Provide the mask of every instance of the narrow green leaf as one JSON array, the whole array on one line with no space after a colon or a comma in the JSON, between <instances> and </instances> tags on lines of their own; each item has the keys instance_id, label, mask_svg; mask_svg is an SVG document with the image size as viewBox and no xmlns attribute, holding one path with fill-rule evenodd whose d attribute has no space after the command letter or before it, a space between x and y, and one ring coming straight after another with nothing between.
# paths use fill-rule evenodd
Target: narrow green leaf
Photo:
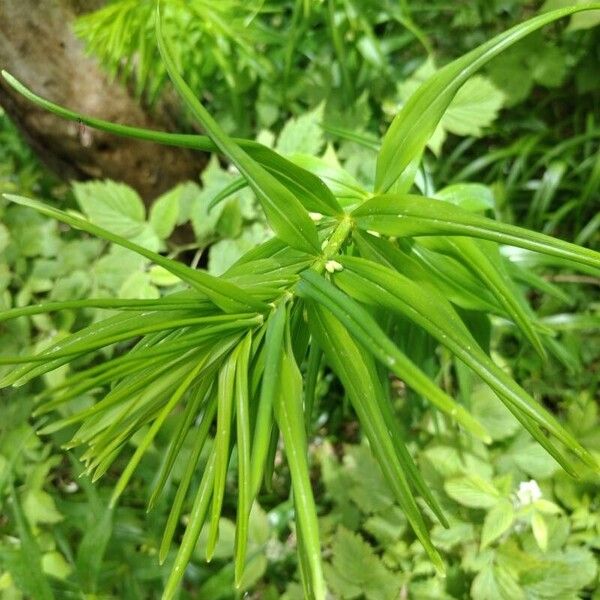
<instances>
[{"instance_id":1,"label":"narrow green leaf","mask_svg":"<svg viewBox=\"0 0 600 600\"><path fill-rule=\"evenodd\" d=\"M345 269L336 275L336 280L344 289L349 288L360 299L399 312L421 326L448 348L495 390L515 416L533 420L547 429L590 466L596 467L595 460L560 424L552 415L545 411L515 382L483 352L451 305L438 295L426 284L416 284L393 270L364 259L352 257L339 257ZM569 463L561 457L560 463L572 472ZM562 456L556 449L552 456ZM549 440L544 440L546 448Z\"/></svg>"},{"instance_id":2,"label":"narrow green leaf","mask_svg":"<svg viewBox=\"0 0 600 600\"><path fill-rule=\"evenodd\" d=\"M240 146L284 185L290 188L301 202L306 210L334 216L343 212L332 193L318 177L291 162L260 143L242 138L232 138L234 142ZM35 94L6 71L2 71L2 76L10 86L34 104L65 119L78 122L99 130L121 136L174 146L209 152L219 151L219 147L207 136L188 134L177 134L150 130L117 124L76 113L51 102Z\"/></svg>"},{"instance_id":3,"label":"narrow green leaf","mask_svg":"<svg viewBox=\"0 0 600 600\"><path fill-rule=\"evenodd\" d=\"M218 538L218 528L224 495L230 452L231 425L234 406L234 389L236 365L239 355L239 345L229 356L219 371L218 380L217 430L215 436L215 476L213 492L210 526L206 549L207 562L211 560Z\"/></svg>"},{"instance_id":4,"label":"narrow green leaf","mask_svg":"<svg viewBox=\"0 0 600 600\"><path fill-rule=\"evenodd\" d=\"M324 352L329 363L344 385L371 446L373 453L408 520L431 560L440 571L444 572L444 566L441 558L431 542L427 528L406 479L407 475L401 463L392 439L394 428L390 428L390 424L376 400L382 395L374 363L350 335L340 321L320 303L308 301L309 327Z\"/></svg>"},{"instance_id":5,"label":"narrow green leaf","mask_svg":"<svg viewBox=\"0 0 600 600\"><path fill-rule=\"evenodd\" d=\"M251 477L251 452L249 402L249 392L248 375L252 335L248 333L241 344L236 368L235 383L237 444L238 476L238 497L235 542L235 585L239 587L244 571L248 539L248 526L252 502Z\"/></svg>"},{"instance_id":6,"label":"narrow green leaf","mask_svg":"<svg viewBox=\"0 0 600 600\"><path fill-rule=\"evenodd\" d=\"M389 370L393 372L418 393L422 395L438 408L448 414L467 430L480 439L488 441L489 437L486 431L465 409L431 381L389 338L374 319L366 310L344 293L313 271L304 271L302 275L302 280L297 289L299 295L310 298L328 308L348 329L355 338L378 360Z\"/></svg>"},{"instance_id":7,"label":"narrow green leaf","mask_svg":"<svg viewBox=\"0 0 600 600\"><path fill-rule=\"evenodd\" d=\"M483 525L480 544L481 549L484 549L506 532L513 524L515 517L514 507L510 501L502 499L486 514Z\"/></svg>"},{"instance_id":8,"label":"narrow green leaf","mask_svg":"<svg viewBox=\"0 0 600 600\"><path fill-rule=\"evenodd\" d=\"M238 177L232 181L213 197L207 207L209 211L234 194L239 191L243 189L247 186L246 180L242 177Z\"/></svg>"},{"instance_id":9,"label":"narrow green leaf","mask_svg":"<svg viewBox=\"0 0 600 600\"><path fill-rule=\"evenodd\" d=\"M402 237L447 235L454 236L476 237L504 244L516 246L568 260L574 266L578 264L600 269L600 253L533 231L496 221L464 210L457 206L447 202L413 195L384 194L368 200L352 213L357 225L362 229L375 231L381 234Z\"/></svg>"},{"instance_id":10,"label":"narrow green leaf","mask_svg":"<svg viewBox=\"0 0 600 600\"><path fill-rule=\"evenodd\" d=\"M167 43L162 33L160 12L157 4L156 33L159 50L168 73L175 87L187 106L207 132L209 136L219 148L232 162L249 183L259 199L269 222L276 235L293 247L314 254L320 252L317 231L307 212L296 197L281 183L252 158L226 134L201 103L178 72Z\"/></svg>"},{"instance_id":11,"label":"narrow green leaf","mask_svg":"<svg viewBox=\"0 0 600 600\"><path fill-rule=\"evenodd\" d=\"M18 497L11 481L10 490L13 511L20 540L20 548L15 559L9 561L9 570L21 591L34 600L54 600L54 595L50 585L42 569L41 558L41 551L36 540L33 536L24 514Z\"/></svg>"},{"instance_id":12,"label":"narrow green leaf","mask_svg":"<svg viewBox=\"0 0 600 600\"><path fill-rule=\"evenodd\" d=\"M501 52L529 34L549 23L582 10L600 9L600 4L590 4L574 6L541 14L502 33L439 70L430 78L412 95L392 122L384 138L378 159L375 188L377 192L391 191L410 163L420 157L428 141L455 95L462 86L476 71Z\"/></svg>"},{"instance_id":13,"label":"narrow green leaf","mask_svg":"<svg viewBox=\"0 0 600 600\"><path fill-rule=\"evenodd\" d=\"M484 241L458 237L446 241L450 246L455 248L456 258L459 258L470 267L474 274L483 281L503 307L508 315L518 326L541 357L546 360L547 355L539 336L536 326L539 328L536 315L526 302L521 293L507 273L496 245Z\"/></svg>"},{"instance_id":14,"label":"narrow green leaf","mask_svg":"<svg viewBox=\"0 0 600 600\"><path fill-rule=\"evenodd\" d=\"M146 300L142 299L128 299L106 298L87 299L56 302L49 302L21 307L17 307L0 312L0 322L2 322L23 316L31 316L39 314L46 314L65 310L93 308L112 310L123 310L140 311L150 309L157 311L167 311L191 309L196 309L206 301L202 298L192 299L170 299L168 295L163 298Z\"/></svg>"},{"instance_id":15,"label":"narrow green leaf","mask_svg":"<svg viewBox=\"0 0 600 600\"><path fill-rule=\"evenodd\" d=\"M309 349L306 369L304 403L305 423L308 436L312 422L312 417L316 394L316 389L323 353L313 339Z\"/></svg>"},{"instance_id":16,"label":"narrow green leaf","mask_svg":"<svg viewBox=\"0 0 600 600\"><path fill-rule=\"evenodd\" d=\"M301 531L302 550L306 558L306 577L303 583L308 592L307 597L316 600L325 600L327 594L323 576L321 560L321 552L316 507L312 490L307 459L307 444L302 403L302 378L294 358L288 331L285 345L280 360L279 388L275 404L275 413L283 438L285 451L291 475L295 511Z\"/></svg>"},{"instance_id":17,"label":"narrow green leaf","mask_svg":"<svg viewBox=\"0 0 600 600\"><path fill-rule=\"evenodd\" d=\"M182 510L184 501L198 464L200 456L205 444L216 413L217 406L216 395L211 395L204 411L194 439L194 443L168 516L159 550L159 563L163 564L167 556ZM212 471L209 477L211 483L206 483L208 490L203 493L207 507L203 510L206 511L212 492L214 477L214 451L210 456L210 461L206 468L202 483L207 472ZM198 535L204 521L206 512L204 512L198 531Z\"/></svg>"},{"instance_id":18,"label":"narrow green leaf","mask_svg":"<svg viewBox=\"0 0 600 600\"><path fill-rule=\"evenodd\" d=\"M4 194L5 198L11 202L32 208L45 215L96 236L105 239L139 254L159 265L208 296L215 303L227 312L237 312L251 308L262 311L266 309L266 304L256 300L235 285L222 279L215 278L207 273L193 269L181 263L164 257L95 225L86 220L37 201L27 198L10 194Z\"/></svg>"},{"instance_id":19,"label":"narrow green leaf","mask_svg":"<svg viewBox=\"0 0 600 600\"><path fill-rule=\"evenodd\" d=\"M205 365L206 357L202 357L196 365L183 380L171 397L166 403L138 445L133 455L117 481L112 493L110 503L113 507L125 488L139 463L166 419L188 390L190 386L200 371Z\"/></svg>"},{"instance_id":20,"label":"narrow green leaf","mask_svg":"<svg viewBox=\"0 0 600 600\"><path fill-rule=\"evenodd\" d=\"M179 586L197 543L201 530L206 518L213 490L217 460L216 446L212 451L195 498L186 529L162 596L162 600L174 600Z\"/></svg>"},{"instance_id":21,"label":"narrow green leaf","mask_svg":"<svg viewBox=\"0 0 600 600\"><path fill-rule=\"evenodd\" d=\"M267 330L265 344L265 362L252 445L251 466L251 476L252 498L256 496L260 488L267 458L273 424L273 408L276 395L279 387L280 363L281 359L286 319L286 309L284 304L280 303L267 321Z\"/></svg>"},{"instance_id":22,"label":"narrow green leaf","mask_svg":"<svg viewBox=\"0 0 600 600\"><path fill-rule=\"evenodd\" d=\"M148 511L152 510L166 483L181 449L189 432L194 420L198 418L199 411L202 404L209 403L212 396L212 388L213 378L205 373L201 380L200 384L194 391L193 398L187 402L184 412L181 416L179 425L171 439L167 453L162 462L160 470L155 480L151 496L148 502ZM204 413L209 409L205 407Z\"/></svg>"}]
</instances>

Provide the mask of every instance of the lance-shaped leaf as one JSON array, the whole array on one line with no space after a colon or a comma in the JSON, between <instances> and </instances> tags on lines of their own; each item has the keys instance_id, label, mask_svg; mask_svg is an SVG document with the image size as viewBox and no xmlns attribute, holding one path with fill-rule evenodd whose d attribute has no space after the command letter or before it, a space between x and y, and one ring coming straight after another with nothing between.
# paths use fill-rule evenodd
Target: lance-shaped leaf
<instances>
[{"instance_id":1,"label":"lance-shaped leaf","mask_svg":"<svg viewBox=\"0 0 600 600\"><path fill-rule=\"evenodd\" d=\"M489 292L466 267L451 257L437 253L414 242L399 240L397 245L387 240L356 229L352 235L361 256L393 268L416 282L424 281L435 286L448 299L455 304L469 310L473 310L498 313L501 309Z\"/></svg>"},{"instance_id":2,"label":"lance-shaped leaf","mask_svg":"<svg viewBox=\"0 0 600 600\"><path fill-rule=\"evenodd\" d=\"M128 249L148 259L164 268L191 286L203 293L226 312L238 312L252 308L256 310L265 310L267 306L230 282L216 278L204 272L193 269L181 263L164 257L93 224L82 218L55 208L38 201L21 196L5 194L5 198L15 203L32 208L43 214L59 221Z\"/></svg>"},{"instance_id":3,"label":"lance-shaped leaf","mask_svg":"<svg viewBox=\"0 0 600 600\"><path fill-rule=\"evenodd\" d=\"M140 461L169 415L180 401L191 385L198 374L205 364L207 356L203 356L198 363L183 380L161 410L158 415L144 435L140 443L137 445L136 450L121 474L111 496L111 505L114 505L124 490Z\"/></svg>"},{"instance_id":4,"label":"lance-shaped leaf","mask_svg":"<svg viewBox=\"0 0 600 600\"><path fill-rule=\"evenodd\" d=\"M166 559L183 508L183 504L193 477L196 471L199 459L206 442L217 409L216 394L212 394L201 418L200 424L194 434L194 443L188 459L165 525L164 531L159 550L159 561L162 565ZM211 496L214 478L214 450L207 466L207 471L211 471L209 489L203 497L206 505L196 538L203 523ZM191 527L197 527L198 522L190 520ZM202 482L201 486L206 485Z\"/></svg>"},{"instance_id":5,"label":"lance-shaped leaf","mask_svg":"<svg viewBox=\"0 0 600 600\"><path fill-rule=\"evenodd\" d=\"M173 84L188 107L220 150L228 157L250 184L262 205L269 223L276 235L293 247L311 253L319 253L317 230L308 213L290 190L269 173L228 136L200 102L178 72L167 43L162 34L160 13L157 8L156 29L157 41L162 58Z\"/></svg>"},{"instance_id":6,"label":"lance-shaped leaf","mask_svg":"<svg viewBox=\"0 0 600 600\"><path fill-rule=\"evenodd\" d=\"M509 316L518 326L542 358L546 359L546 353L536 329L539 325L535 314L526 302L521 293L507 274L498 251L497 245L479 240L457 237L449 239L441 238L454 252L456 258L465 263L493 294Z\"/></svg>"},{"instance_id":7,"label":"lance-shaped leaf","mask_svg":"<svg viewBox=\"0 0 600 600\"><path fill-rule=\"evenodd\" d=\"M327 307L347 328L350 333L378 360L389 370L405 381L407 385L426 398L435 406L448 414L475 436L485 441L490 441L489 436L480 423L461 406L431 381L423 371L416 365L396 346L366 309L314 271L308 270L301 274L302 279L297 289L298 294L303 297L307 297Z\"/></svg>"},{"instance_id":8,"label":"lance-shaped leaf","mask_svg":"<svg viewBox=\"0 0 600 600\"><path fill-rule=\"evenodd\" d=\"M436 293L436 289L423 283L416 284L390 268L357 257L339 257L344 269L335 275L336 282L358 299L399 312L421 326L469 366L491 387L496 391L512 412L518 411L547 429L589 465L596 467L594 459L558 422L555 418L541 407L499 367L485 354L451 305ZM571 471L567 461L561 459L561 463Z\"/></svg>"},{"instance_id":9,"label":"lance-shaped leaf","mask_svg":"<svg viewBox=\"0 0 600 600\"><path fill-rule=\"evenodd\" d=\"M248 374L252 336L249 332L240 345L238 360L236 365L235 384L235 395L238 469L238 497L235 542L235 584L239 587L243 575L245 563L248 537L248 525L252 503L250 462L251 456L250 424L249 409L249 389Z\"/></svg>"},{"instance_id":10,"label":"lance-shaped leaf","mask_svg":"<svg viewBox=\"0 0 600 600\"><path fill-rule=\"evenodd\" d=\"M264 370L262 379L252 446L251 465L252 497L255 497L259 490L263 476L271 438L273 419L273 407L279 388L280 364L283 345L286 319L286 306L281 302L268 319L264 355Z\"/></svg>"},{"instance_id":11,"label":"lance-shaped leaf","mask_svg":"<svg viewBox=\"0 0 600 600\"><path fill-rule=\"evenodd\" d=\"M174 294L158 299L130 299L108 298L95 298L54 302L48 302L5 310L0 313L0 323L23 316L31 316L41 314L45 314L67 310L92 308L127 311L141 311L149 309L156 311L168 311L188 309L196 309L205 310L208 306L207 300L197 295L193 298L188 295L183 297L179 294Z\"/></svg>"},{"instance_id":12,"label":"lance-shaped leaf","mask_svg":"<svg viewBox=\"0 0 600 600\"><path fill-rule=\"evenodd\" d=\"M401 237L446 235L482 238L502 244L520 247L567 260L574 266L581 265L600 269L600 253L562 240L520 227L499 222L470 212L448 202L406 194L386 194L370 199L352 213L358 227L387 235Z\"/></svg>"},{"instance_id":13,"label":"lance-shaped leaf","mask_svg":"<svg viewBox=\"0 0 600 600\"><path fill-rule=\"evenodd\" d=\"M197 543L198 539L206 518L213 490L216 466L216 448L213 448L195 497L187 526L173 566L163 592L162 600L171 600L176 597L177 590Z\"/></svg>"},{"instance_id":14,"label":"lance-shaped leaf","mask_svg":"<svg viewBox=\"0 0 600 600\"><path fill-rule=\"evenodd\" d=\"M502 33L439 70L412 95L392 122L384 138L377 164L375 189L378 193L391 191L411 163L420 157L428 141L455 95L462 86L474 73L502 51L536 30L556 20L582 10L600 9L600 4L594 4L574 6L541 14Z\"/></svg>"},{"instance_id":15,"label":"lance-shaped leaf","mask_svg":"<svg viewBox=\"0 0 600 600\"><path fill-rule=\"evenodd\" d=\"M206 557L210 562L218 540L219 528L218 530L224 496L227 472L229 462L230 450L231 427L234 408L234 390L236 363L239 356L239 345L233 351L219 371L218 382L217 427L215 438L215 478L214 482L210 525L206 548Z\"/></svg>"},{"instance_id":16,"label":"lance-shaped leaf","mask_svg":"<svg viewBox=\"0 0 600 600\"><path fill-rule=\"evenodd\" d=\"M251 157L259 163L284 185L288 186L302 204L306 210L332 216L341 214L342 210L332 193L320 178L290 161L262 144L255 141L242 138L232 138L234 142L244 149ZM9 73L2 71L2 76L10 86L34 104L65 119L81 123L96 129L117 135L162 144L209 152L215 152L221 150L209 137L191 134L177 134L151 130L113 123L71 111L47 100L35 94Z\"/></svg>"},{"instance_id":17,"label":"lance-shaped leaf","mask_svg":"<svg viewBox=\"0 0 600 600\"><path fill-rule=\"evenodd\" d=\"M302 403L302 377L294 358L288 331L287 330L285 344L280 350L279 363L280 367L278 391L274 406L277 422L283 438L285 451L291 475L295 511L300 531L301 557L304 567L301 571L305 597L314 600L325 600L327 593L322 570L321 553L316 507L312 490L307 457L308 451Z\"/></svg>"},{"instance_id":18,"label":"lance-shaped leaf","mask_svg":"<svg viewBox=\"0 0 600 600\"><path fill-rule=\"evenodd\" d=\"M163 460L158 474L154 482L151 496L148 502L148 511L152 510L164 488L171 473L176 460L183 446L186 437L192 427L193 423L202 412L201 420L205 418L209 411L216 408L212 391L213 378L204 373L199 385L193 391L193 395L187 402L174 434L171 438L167 452ZM194 436L195 441L199 438Z\"/></svg>"},{"instance_id":19,"label":"lance-shaped leaf","mask_svg":"<svg viewBox=\"0 0 600 600\"><path fill-rule=\"evenodd\" d=\"M383 394L380 388L374 363L348 332L339 320L320 303L308 301L309 326L313 335L317 340L331 366L344 385L362 426L370 443L372 451L379 463L385 477L413 529L433 562L440 571L444 571L442 560L431 542L427 528L407 481L407 475L410 471L397 452L392 437L396 428L389 420L389 416L383 413L378 402Z\"/></svg>"}]
</instances>

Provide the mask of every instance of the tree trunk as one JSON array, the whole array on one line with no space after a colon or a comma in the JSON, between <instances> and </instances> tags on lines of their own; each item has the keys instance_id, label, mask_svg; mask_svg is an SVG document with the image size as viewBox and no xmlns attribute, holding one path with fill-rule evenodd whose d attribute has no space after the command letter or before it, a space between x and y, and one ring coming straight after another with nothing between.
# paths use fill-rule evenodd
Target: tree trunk
<instances>
[{"instance_id":1,"label":"tree trunk","mask_svg":"<svg viewBox=\"0 0 600 600\"><path fill-rule=\"evenodd\" d=\"M145 111L121 84L109 81L97 62L85 54L82 42L74 36L71 25L76 14L99 7L103 2L99 0L82 2L78 0L0 0L0 67L8 71L41 96L84 114L120 123L161 130L173 130L173 123L164 109L157 109L151 114ZM64 179L108 178L127 183L136 189L145 200L149 201L182 180L195 179L207 160L204 155L183 150L114 136L65 121L32 105L16 93L0 78L0 104L44 163Z\"/></svg>"}]
</instances>

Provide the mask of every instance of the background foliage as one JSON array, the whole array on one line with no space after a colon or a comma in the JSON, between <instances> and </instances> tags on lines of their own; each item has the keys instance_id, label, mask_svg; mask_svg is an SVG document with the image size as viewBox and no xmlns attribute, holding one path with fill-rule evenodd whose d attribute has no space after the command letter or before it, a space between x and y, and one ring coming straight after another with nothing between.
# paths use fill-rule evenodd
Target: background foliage
<instances>
[{"instance_id":1,"label":"background foliage","mask_svg":"<svg viewBox=\"0 0 600 600\"><path fill-rule=\"evenodd\" d=\"M327 374L317 384L322 407L311 425L318 438L310 453L324 483L317 493L328 583L338 598L466 598L486 599L599 597L597 565L600 535L597 479L591 475L575 482L556 469L476 379L469 380L452 359L428 340L421 340L424 364L448 391L464 393L495 439L489 448L462 437L436 413L413 401L398 381L395 401L427 479L442 495L452 526L432 533L450 568L446 580L435 574L357 432L356 421L336 380ZM462 4L450 11L446 4L342 1L239 4L232 2L169 2L168 23L179 32L177 54L186 77L230 130L253 136L287 154L323 155L344 165L360 182L371 184L375 155L371 142L424 75L540 7L514 0ZM496 216L598 248L600 170L598 108L599 29L589 13L522 42L497 60L458 97L432 140L421 178L436 188L469 180L487 185ZM93 487L72 456L63 456L61 433L38 438L29 419L33 395L43 390L43 381L0 396L1 597L158 598L170 566L157 567L156 555L173 491L147 515L144 500L166 445L166 435L157 439L115 511L107 508L108 498L126 457ZM0 118L0 186L3 191L28 190L85 213L92 221L151 248L219 273L269 233L251 192L239 190L211 209L211 201L235 182L237 174L214 158L198 183L187 183L160 197L147 212L134 190L113 182L93 182L66 187L49 178L32 157L4 116ZM506 322L495 318L490 337L495 358L560 418L586 447L600 453L598 405L600 304L596 274L573 277L525 251L510 256L537 314L556 335L554 356L545 364ZM19 207L2 205L0 285L3 308L39 301L109 296L154 298L176 285L170 274L117 247L61 229L55 222ZM287 468L281 462L272 491L251 517L251 548L256 554L240 592L232 592L233 503L226 505L219 546L212 564L204 565L202 541L195 552L182 597L232 598L246 590L255 598L300 598ZM168 93L147 16L154 3L119 0L80 21L79 32L113 73L124 77L148 103ZM42 347L99 317L89 309L0 324L3 353ZM192 226L196 242L182 248L169 240L174 227L188 223ZM54 384L67 374L64 369L47 376ZM364 573L364 579L349 578L347 573Z\"/></svg>"}]
</instances>

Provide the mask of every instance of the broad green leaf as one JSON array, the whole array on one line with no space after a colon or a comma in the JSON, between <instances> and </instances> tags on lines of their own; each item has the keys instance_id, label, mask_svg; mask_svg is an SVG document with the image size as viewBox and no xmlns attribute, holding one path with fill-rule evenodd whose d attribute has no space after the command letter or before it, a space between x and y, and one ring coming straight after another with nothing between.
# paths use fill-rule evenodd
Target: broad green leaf
<instances>
[{"instance_id":1,"label":"broad green leaf","mask_svg":"<svg viewBox=\"0 0 600 600\"><path fill-rule=\"evenodd\" d=\"M498 113L504 102L504 96L487 77L476 75L469 79L458 91L448 106L427 144L435 154L439 155L447 132L462 136L481 136L484 128L492 124L497 117ZM422 84L435 74L435 68L432 61L428 60L407 80L399 84L398 88L403 101L409 100L411 95L417 91Z\"/></svg>"},{"instance_id":2,"label":"broad green leaf","mask_svg":"<svg viewBox=\"0 0 600 600\"><path fill-rule=\"evenodd\" d=\"M493 440L502 440L512 436L519 430L519 424L507 408L500 402L498 397L494 391L487 385L483 384L476 384L473 389L470 399L471 412L480 420L490 434Z\"/></svg>"},{"instance_id":3,"label":"broad green leaf","mask_svg":"<svg viewBox=\"0 0 600 600\"><path fill-rule=\"evenodd\" d=\"M401 237L450 235L481 238L503 244L516 246L568 260L574 266L579 264L600 269L600 253L533 231L503 223L474 214L446 202L407 194L400 195L386 194L367 201L352 213L357 225L362 229L376 231L381 234Z\"/></svg>"},{"instance_id":4,"label":"broad green leaf","mask_svg":"<svg viewBox=\"0 0 600 600\"><path fill-rule=\"evenodd\" d=\"M141 233L145 225L145 209L141 199L135 190L124 184L106 180L105 181L77 182L73 184L73 191L78 204L89 219L95 224L125 238L133 239Z\"/></svg>"},{"instance_id":5,"label":"broad green leaf","mask_svg":"<svg viewBox=\"0 0 600 600\"><path fill-rule=\"evenodd\" d=\"M483 212L487 210L493 210L495 207L494 195L492 189L488 186L476 183L458 183L446 187L436 192L435 198L458 206L470 212Z\"/></svg>"},{"instance_id":6,"label":"broad green leaf","mask_svg":"<svg viewBox=\"0 0 600 600\"><path fill-rule=\"evenodd\" d=\"M228 137L219 125L206 110L178 72L167 43L162 34L160 13L157 5L156 31L157 39L162 58L171 79L185 103L207 132L212 140L240 171L255 192L276 235L293 247L311 253L319 253L319 243L316 229L308 214L299 201L288 189L245 152L235 141Z\"/></svg>"},{"instance_id":7,"label":"broad green leaf","mask_svg":"<svg viewBox=\"0 0 600 600\"><path fill-rule=\"evenodd\" d=\"M178 222L180 211L180 201L181 189L177 187L162 195L153 202L149 214L149 223L160 239L165 240L170 236Z\"/></svg>"},{"instance_id":8,"label":"broad green leaf","mask_svg":"<svg viewBox=\"0 0 600 600\"><path fill-rule=\"evenodd\" d=\"M411 162L420 156L427 142L458 91L473 74L495 56L516 42L545 25L563 17L582 11L600 8L600 4L590 4L565 8L537 16L502 33L465 55L440 69L413 94L393 121L385 136L378 159L375 189L378 193L389 191L400 177Z\"/></svg>"},{"instance_id":9,"label":"broad green leaf","mask_svg":"<svg viewBox=\"0 0 600 600\"><path fill-rule=\"evenodd\" d=\"M337 165L320 158L306 154L294 154L291 158L297 165L313 173L325 182L336 198L340 200L343 205L354 204L363 201L369 197L369 193L365 189L357 180L338 164Z\"/></svg>"},{"instance_id":10,"label":"broad green leaf","mask_svg":"<svg viewBox=\"0 0 600 600\"><path fill-rule=\"evenodd\" d=\"M323 102L314 109L304 113L300 116L289 119L284 125L279 135L275 149L279 153L286 155L292 155L297 153L301 153L311 155L318 155L324 144L323 132L320 125L323 118L324 108Z\"/></svg>"},{"instance_id":11,"label":"broad green leaf","mask_svg":"<svg viewBox=\"0 0 600 600\"><path fill-rule=\"evenodd\" d=\"M476 475L472 474L463 477L448 479L443 486L447 494L454 500L460 504L472 508L483 508L488 509L493 507L500 499L500 495L498 491L491 483Z\"/></svg>"},{"instance_id":12,"label":"broad green leaf","mask_svg":"<svg viewBox=\"0 0 600 600\"><path fill-rule=\"evenodd\" d=\"M534 537L540 549L543 553L547 550L548 542L548 526L542 514L536 511L531 516L531 526Z\"/></svg>"},{"instance_id":13,"label":"broad green leaf","mask_svg":"<svg viewBox=\"0 0 600 600\"><path fill-rule=\"evenodd\" d=\"M218 279L180 263L166 258L110 232L74 215L69 214L37 201L20 196L10 195L4 195L7 199L18 204L32 208L45 215L92 234L117 244L151 260L177 276L208 296L216 304L228 312L234 312L241 307L253 307L261 309L267 308L263 303L254 299L236 286L229 282Z\"/></svg>"},{"instance_id":14,"label":"broad green leaf","mask_svg":"<svg viewBox=\"0 0 600 600\"><path fill-rule=\"evenodd\" d=\"M496 505L492 507L485 517L481 534L480 548L484 549L496 540L512 526L515 518L515 512L512 503L507 500L500 500Z\"/></svg>"},{"instance_id":15,"label":"broad green leaf","mask_svg":"<svg viewBox=\"0 0 600 600\"><path fill-rule=\"evenodd\" d=\"M331 549L331 560L326 566L326 574L328 582L338 598L345 599L353 599L363 596L369 600L383 600L387 598L395 598L399 596L400 581L385 565L383 561L375 554L373 547L357 534L339 526L334 536Z\"/></svg>"}]
</instances>

